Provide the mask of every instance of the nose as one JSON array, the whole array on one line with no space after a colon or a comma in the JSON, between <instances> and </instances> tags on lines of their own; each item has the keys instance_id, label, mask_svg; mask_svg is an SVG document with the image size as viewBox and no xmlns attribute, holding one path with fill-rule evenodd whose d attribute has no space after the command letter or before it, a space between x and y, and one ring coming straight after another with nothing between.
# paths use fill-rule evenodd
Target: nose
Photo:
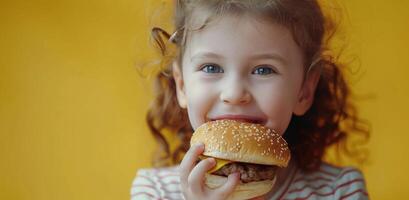
<instances>
[{"instance_id":1,"label":"nose","mask_svg":"<svg viewBox=\"0 0 409 200\"><path fill-rule=\"evenodd\" d=\"M251 94L248 91L243 83L239 81L233 81L233 82L229 84L221 91L220 96L220 100L228 104L246 104L250 102L252 98Z\"/></svg>"}]
</instances>

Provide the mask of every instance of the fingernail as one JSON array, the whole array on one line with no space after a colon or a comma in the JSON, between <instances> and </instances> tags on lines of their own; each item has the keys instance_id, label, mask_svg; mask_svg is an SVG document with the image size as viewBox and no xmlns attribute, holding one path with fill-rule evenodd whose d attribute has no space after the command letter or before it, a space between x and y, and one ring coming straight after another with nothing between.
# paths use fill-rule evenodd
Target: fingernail
<instances>
[{"instance_id":1,"label":"fingernail","mask_svg":"<svg viewBox=\"0 0 409 200\"><path fill-rule=\"evenodd\" d=\"M233 176L239 178L240 178L240 173L239 172L235 172L234 174L233 172Z\"/></svg>"},{"instance_id":2,"label":"fingernail","mask_svg":"<svg viewBox=\"0 0 409 200\"><path fill-rule=\"evenodd\" d=\"M202 143L198 143L200 144L196 144L195 147L198 148L203 148L204 146L204 144Z\"/></svg>"}]
</instances>

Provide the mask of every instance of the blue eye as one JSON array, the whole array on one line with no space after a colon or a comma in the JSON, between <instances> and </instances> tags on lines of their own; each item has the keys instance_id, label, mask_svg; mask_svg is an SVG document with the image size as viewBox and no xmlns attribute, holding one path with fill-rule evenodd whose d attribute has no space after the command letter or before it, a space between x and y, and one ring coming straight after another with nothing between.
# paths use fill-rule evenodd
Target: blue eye
<instances>
[{"instance_id":1,"label":"blue eye","mask_svg":"<svg viewBox=\"0 0 409 200\"><path fill-rule=\"evenodd\" d=\"M206 73L224 73L224 71L220 66L213 64L206 64L201 68L201 72L202 71Z\"/></svg>"},{"instance_id":2,"label":"blue eye","mask_svg":"<svg viewBox=\"0 0 409 200\"><path fill-rule=\"evenodd\" d=\"M264 75L268 75L273 73L277 73L270 67L262 66L263 67L258 67L251 73L253 74Z\"/></svg>"}]
</instances>

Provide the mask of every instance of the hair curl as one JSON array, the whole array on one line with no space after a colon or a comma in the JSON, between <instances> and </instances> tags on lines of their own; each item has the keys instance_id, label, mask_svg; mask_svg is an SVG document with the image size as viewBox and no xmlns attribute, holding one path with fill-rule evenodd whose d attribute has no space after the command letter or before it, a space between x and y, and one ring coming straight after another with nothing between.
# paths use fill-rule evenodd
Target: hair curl
<instances>
[{"instance_id":1,"label":"hair curl","mask_svg":"<svg viewBox=\"0 0 409 200\"><path fill-rule=\"evenodd\" d=\"M183 54L187 36L192 30L203 29L213 18L228 14L240 14L246 12L264 17L282 25L290 30L295 41L303 51L305 70L307 74L312 62L317 67L321 68L321 76L317 86L312 107L302 116L293 116L284 137L289 144L293 157L301 169L305 171L316 170L322 162L326 149L334 144L338 146L337 150L353 158L358 158L359 151L352 151L346 144L346 139L352 134L363 135L365 142L369 137L368 124L359 118L355 107L351 101L351 91L346 81L342 70L345 66L340 63L337 56L333 55L329 48L330 42L335 33L336 26L329 16L325 16L317 0L209 0L176 0L174 22L176 32L172 35L159 28L152 29L152 36L163 57L161 65L161 71L156 75L155 84L155 97L147 114L147 123L152 134L159 144L159 148L155 155L153 165L157 167L170 165L179 163L183 154L188 150L190 138L193 130L189 122L186 110L179 107L176 96L176 86L171 70L171 62L175 60L179 62ZM199 10L207 15L200 26L193 29L193 24L197 23L195 13ZM177 148L170 148L169 139L166 135L167 131L177 137Z\"/></svg>"}]
</instances>

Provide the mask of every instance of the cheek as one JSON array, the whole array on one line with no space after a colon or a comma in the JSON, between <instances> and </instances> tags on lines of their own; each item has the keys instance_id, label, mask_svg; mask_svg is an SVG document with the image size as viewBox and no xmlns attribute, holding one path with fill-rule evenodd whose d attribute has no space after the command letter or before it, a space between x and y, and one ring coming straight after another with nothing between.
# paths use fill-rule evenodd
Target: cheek
<instances>
[{"instance_id":1,"label":"cheek","mask_svg":"<svg viewBox=\"0 0 409 200\"><path fill-rule=\"evenodd\" d=\"M268 118L267 126L276 129L280 133L284 133L291 119L296 100L298 95L297 88L293 87L287 87L283 84L281 85L276 85L267 89L272 92L265 92L259 94L258 103L261 109Z\"/></svg>"},{"instance_id":2,"label":"cheek","mask_svg":"<svg viewBox=\"0 0 409 200\"><path fill-rule=\"evenodd\" d=\"M187 104L188 102L187 109L188 113L190 122L194 130L198 127L205 122L207 114L210 110L214 102L217 98L215 94L214 88L209 84L199 83L193 76L191 80L186 80L186 90Z\"/></svg>"},{"instance_id":3,"label":"cheek","mask_svg":"<svg viewBox=\"0 0 409 200\"><path fill-rule=\"evenodd\" d=\"M292 115L292 107L291 103L287 99L283 97L285 95L277 95L269 98L270 101L263 102L261 106L263 107L262 109L268 117L270 122L272 127L278 131L279 133L283 133L285 131L286 127L287 126Z\"/></svg>"}]
</instances>

